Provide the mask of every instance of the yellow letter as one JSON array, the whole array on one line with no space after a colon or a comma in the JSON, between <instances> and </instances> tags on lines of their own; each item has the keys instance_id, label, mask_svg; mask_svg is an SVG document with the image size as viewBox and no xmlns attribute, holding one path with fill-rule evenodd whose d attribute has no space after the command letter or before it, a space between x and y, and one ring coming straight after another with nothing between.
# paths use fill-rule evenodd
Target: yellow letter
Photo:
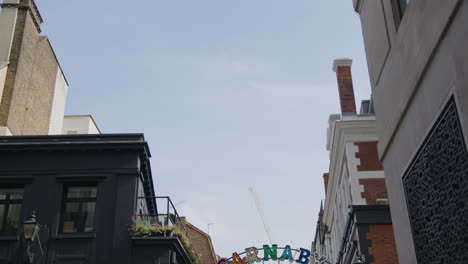
<instances>
[{"instance_id":1,"label":"yellow letter","mask_svg":"<svg viewBox=\"0 0 468 264\"><path fill-rule=\"evenodd\" d=\"M235 264L245 264L245 263L240 257L237 253L233 253L232 256L232 263Z\"/></svg>"}]
</instances>

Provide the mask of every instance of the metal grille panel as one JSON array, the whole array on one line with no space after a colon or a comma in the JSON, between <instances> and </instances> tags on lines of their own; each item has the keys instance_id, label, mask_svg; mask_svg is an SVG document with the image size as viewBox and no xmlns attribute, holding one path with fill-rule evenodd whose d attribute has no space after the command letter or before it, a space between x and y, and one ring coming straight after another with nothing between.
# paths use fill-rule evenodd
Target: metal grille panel
<instances>
[{"instance_id":1,"label":"metal grille panel","mask_svg":"<svg viewBox=\"0 0 468 264\"><path fill-rule=\"evenodd\" d=\"M452 99L449 103L422 146L403 178L403 185L405 190L408 210L418 263L465 263L468 259L468 156L454 100Z\"/></svg>"}]
</instances>

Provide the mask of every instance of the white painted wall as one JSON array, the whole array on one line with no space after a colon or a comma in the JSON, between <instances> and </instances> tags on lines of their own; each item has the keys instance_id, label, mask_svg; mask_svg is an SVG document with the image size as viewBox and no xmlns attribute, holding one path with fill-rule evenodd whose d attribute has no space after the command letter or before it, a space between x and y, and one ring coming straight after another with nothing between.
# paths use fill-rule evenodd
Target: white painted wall
<instances>
[{"instance_id":1,"label":"white painted wall","mask_svg":"<svg viewBox=\"0 0 468 264\"><path fill-rule=\"evenodd\" d=\"M0 8L0 61L9 61L11 49L16 22L18 10L16 7L6 7L4 8ZM20 0L3 0L3 3L15 3L19 4Z\"/></svg>"},{"instance_id":2,"label":"white painted wall","mask_svg":"<svg viewBox=\"0 0 468 264\"><path fill-rule=\"evenodd\" d=\"M0 126L0 136L11 136L13 135L9 129L8 127Z\"/></svg>"},{"instance_id":3,"label":"white painted wall","mask_svg":"<svg viewBox=\"0 0 468 264\"><path fill-rule=\"evenodd\" d=\"M330 154L330 165L328 189L326 195L323 222L330 228L331 226L330 240L326 246L327 256L334 264L338 257L348 218L349 205L365 205L366 201L362 198L361 193L365 190L359 183L359 179L366 178L384 178L384 171L365 171L361 172L357 170L360 160L356 157L356 153L360 150L353 143L360 142L377 141L375 116L347 116L331 115L329 119L329 126L327 130L327 142L326 147Z\"/></svg>"},{"instance_id":4,"label":"white painted wall","mask_svg":"<svg viewBox=\"0 0 468 264\"><path fill-rule=\"evenodd\" d=\"M94 120L91 115L90 118L91 116L88 129L89 134L101 134L101 133L97 125L94 121Z\"/></svg>"},{"instance_id":5,"label":"white painted wall","mask_svg":"<svg viewBox=\"0 0 468 264\"><path fill-rule=\"evenodd\" d=\"M63 120L62 133L63 134L101 134L100 130L99 129L93 119L91 115L79 115L75 116L65 116Z\"/></svg>"},{"instance_id":6,"label":"white painted wall","mask_svg":"<svg viewBox=\"0 0 468 264\"><path fill-rule=\"evenodd\" d=\"M60 67L57 67L57 74L55 84L53 101L52 106L51 115L49 125L49 135L56 135L62 133L62 128L64 120L65 107L68 88L68 86Z\"/></svg>"},{"instance_id":7,"label":"white painted wall","mask_svg":"<svg viewBox=\"0 0 468 264\"><path fill-rule=\"evenodd\" d=\"M0 103L1 105L1 100L3 93L5 83L6 75L8 67L8 62L2 61L0 61Z\"/></svg>"}]
</instances>

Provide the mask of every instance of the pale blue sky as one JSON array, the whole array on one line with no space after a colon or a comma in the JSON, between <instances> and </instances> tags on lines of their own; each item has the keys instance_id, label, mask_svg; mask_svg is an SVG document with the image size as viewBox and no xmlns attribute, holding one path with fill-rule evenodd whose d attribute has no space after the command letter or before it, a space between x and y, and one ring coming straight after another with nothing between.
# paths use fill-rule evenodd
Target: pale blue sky
<instances>
[{"instance_id":1,"label":"pale blue sky","mask_svg":"<svg viewBox=\"0 0 468 264\"><path fill-rule=\"evenodd\" d=\"M104 133L143 132L151 147L153 176L157 195L170 195L181 213L206 232L208 223L216 223L209 228L217 253L224 256L251 246L261 246L268 241L248 188L252 186L258 191L274 241L280 245L291 244L296 247L310 247L313 238L320 201L324 197L322 173L328 171L329 163L325 145L328 115L339 112L336 78L332 68L333 59L347 56L354 59L353 74L357 103L369 97L370 89L359 18L352 9L352 0L143 0L139 1L119 0L36 0L45 22L42 29L50 38L70 85L66 114L92 114Z\"/></svg>"}]
</instances>

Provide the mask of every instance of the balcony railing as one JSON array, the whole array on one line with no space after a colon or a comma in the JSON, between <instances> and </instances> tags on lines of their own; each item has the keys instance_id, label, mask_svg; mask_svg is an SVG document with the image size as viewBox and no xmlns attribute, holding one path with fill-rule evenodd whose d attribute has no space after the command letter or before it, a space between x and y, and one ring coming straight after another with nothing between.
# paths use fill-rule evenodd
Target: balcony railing
<instances>
[{"instance_id":1,"label":"balcony railing","mask_svg":"<svg viewBox=\"0 0 468 264\"><path fill-rule=\"evenodd\" d=\"M150 225L157 225L165 227L179 227L190 240L190 237L185 226L185 222L182 220L169 196L145 196L143 197L138 197L138 202L140 209L138 213L137 211L136 217L139 217Z\"/></svg>"}]
</instances>

